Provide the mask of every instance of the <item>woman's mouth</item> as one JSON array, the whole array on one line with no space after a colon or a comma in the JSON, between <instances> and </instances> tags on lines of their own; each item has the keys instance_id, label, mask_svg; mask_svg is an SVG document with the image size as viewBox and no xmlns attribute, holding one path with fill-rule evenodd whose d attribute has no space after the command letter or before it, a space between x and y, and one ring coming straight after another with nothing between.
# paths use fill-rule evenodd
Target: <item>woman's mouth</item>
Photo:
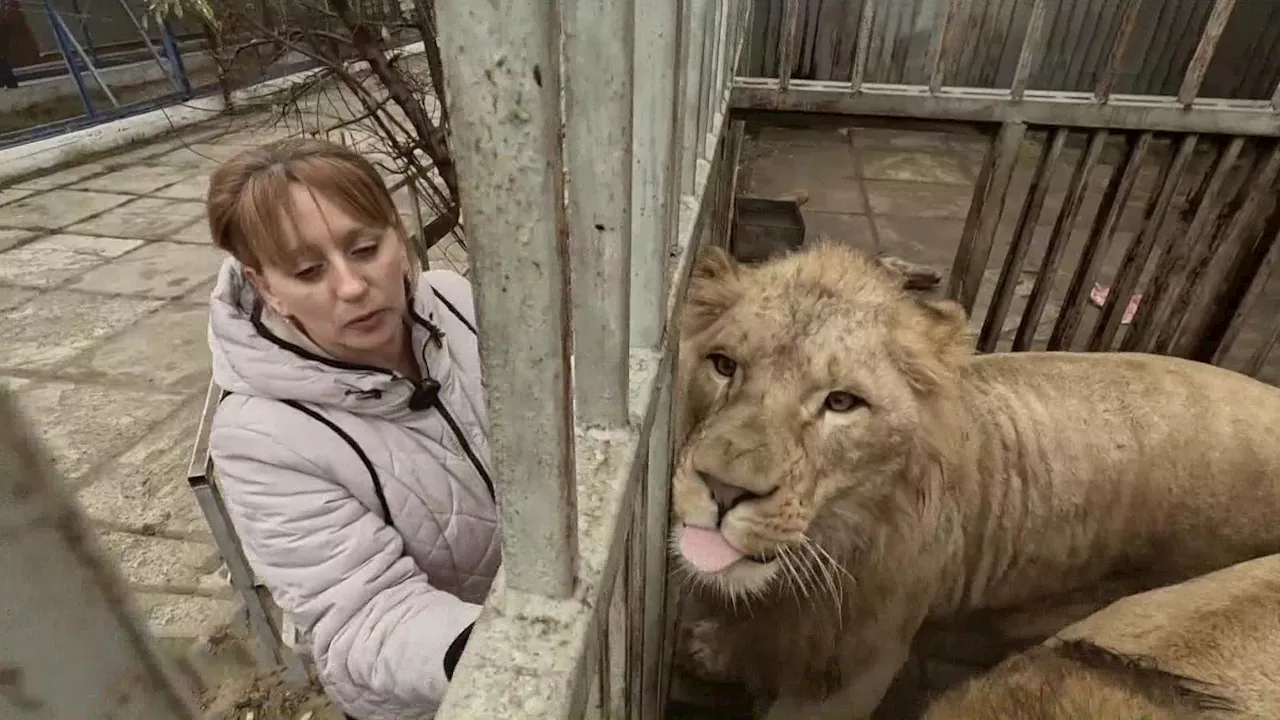
<instances>
[{"instance_id":1,"label":"woman's mouth","mask_svg":"<svg viewBox=\"0 0 1280 720\"><path fill-rule=\"evenodd\" d=\"M370 329L378 324L384 311L382 310L376 310L360 315L346 323L347 327L355 329Z\"/></svg>"}]
</instances>

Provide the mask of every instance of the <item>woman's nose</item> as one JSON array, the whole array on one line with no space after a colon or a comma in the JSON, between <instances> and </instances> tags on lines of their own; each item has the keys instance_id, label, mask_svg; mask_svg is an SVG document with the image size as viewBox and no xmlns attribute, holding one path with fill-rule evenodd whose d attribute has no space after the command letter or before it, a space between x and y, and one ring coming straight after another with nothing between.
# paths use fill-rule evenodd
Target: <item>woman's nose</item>
<instances>
[{"instance_id":1,"label":"woman's nose","mask_svg":"<svg viewBox=\"0 0 1280 720\"><path fill-rule=\"evenodd\" d=\"M368 283L362 275L347 263L341 262L333 264L332 282L337 296L343 299L351 299L360 297L368 288Z\"/></svg>"}]
</instances>

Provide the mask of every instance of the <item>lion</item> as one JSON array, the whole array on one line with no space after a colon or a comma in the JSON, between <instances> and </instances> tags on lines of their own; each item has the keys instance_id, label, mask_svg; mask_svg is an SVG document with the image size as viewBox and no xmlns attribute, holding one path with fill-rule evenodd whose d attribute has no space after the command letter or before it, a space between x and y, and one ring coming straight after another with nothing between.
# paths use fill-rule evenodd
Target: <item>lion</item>
<instances>
[{"instance_id":1,"label":"lion","mask_svg":"<svg viewBox=\"0 0 1280 720\"><path fill-rule=\"evenodd\" d=\"M711 248L696 261L679 324L677 455L672 481L674 571L686 576L688 655L704 676L741 682L773 718L864 717L874 711L901 667L921 626L957 624L980 612L997 628L1000 613L1047 618L1027 646L1120 598L1280 550L1280 390L1236 372L1177 358L1135 353L1034 352L975 355L966 314L954 301L926 299L902 288L901 276L849 247L825 241L758 265L742 266L721 249Z\"/></svg>"},{"instance_id":2,"label":"lion","mask_svg":"<svg viewBox=\"0 0 1280 720\"><path fill-rule=\"evenodd\" d=\"M923 720L1076 720L1083 718L1170 720L1244 719L1269 720L1280 718L1280 554L1243 562L1181 583L1126 597L1063 630L1044 644L1009 658L990 672L940 696L929 707Z\"/></svg>"}]
</instances>

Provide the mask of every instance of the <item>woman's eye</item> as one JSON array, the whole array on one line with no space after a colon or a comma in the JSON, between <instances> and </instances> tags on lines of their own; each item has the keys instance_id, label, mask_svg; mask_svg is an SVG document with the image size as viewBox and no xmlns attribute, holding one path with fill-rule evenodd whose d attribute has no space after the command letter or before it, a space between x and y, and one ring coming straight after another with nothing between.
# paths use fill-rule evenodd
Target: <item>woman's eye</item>
<instances>
[{"instance_id":1,"label":"woman's eye","mask_svg":"<svg viewBox=\"0 0 1280 720\"><path fill-rule=\"evenodd\" d=\"M843 391L833 391L827 395L824 401L824 408L828 411L838 413L845 413L850 412L866 404L863 399L851 393Z\"/></svg>"},{"instance_id":2,"label":"woman's eye","mask_svg":"<svg viewBox=\"0 0 1280 720\"><path fill-rule=\"evenodd\" d=\"M318 279L320 275L320 266L316 265L309 265L295 272L294 275L297 279L305 281L310 281Z\"/></svg>"},{"instance_id":3,"label":"woman's eye","mask_svg":"<svg viewBox=\"0 0 1280 720\"><path fill-rule=\"evenodd\" d=\"M378 244L374 242L358 245L354 250L354 254L361 256L368 256L377 252Z\"/></svg>"},{"instance_id":4,"label":"woman's eye","mask_svg":"<svg viewBox=\"0 0 1280 720\"><path fill-rule=\"evenodd\" d=\"M721 353L712 353L706 357L712 364L713 369L719 374L726 377L732 377L736 371L738 365L736 361Z\"/></svg>"}]
</instances>

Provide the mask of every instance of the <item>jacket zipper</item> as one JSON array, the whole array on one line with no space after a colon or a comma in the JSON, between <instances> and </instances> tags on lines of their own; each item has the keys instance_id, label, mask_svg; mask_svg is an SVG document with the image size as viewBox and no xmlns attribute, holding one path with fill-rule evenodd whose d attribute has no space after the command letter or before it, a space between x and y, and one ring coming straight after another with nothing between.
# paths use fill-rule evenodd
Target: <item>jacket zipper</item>
<instances>
[{"instance_id":1,"label":"jacket zipper","mask_svg":"<svg viewBox=\"0 0 1280 720\"><path fill-rule=\"evenodd\" d=\"M289 350L302 357L335 367L370 372L387 375L396 381L403 380L416 389L417 384L411 379L388 369L364 364L346 362L320 356L280 338L270 331L261 320L262 304L258 302L251 313L251 321L259 335L285 349ZM467 441L458 424L436 392L432 405L443 417L474 468L481 477L496 505L496 493L491 478ZM433 337L444 334L436 326L423 318L410 306L407 313L415 324L423 326ZM427 364L425 360L425 348L423 348L423 365Z\"/></svg>"},{"instance_id":2,"label":"jacket zipper","mask_svg":"<svg viewBox=\"0 0 1280 720\"><path fill-rule=\"evenodd\" d=\"M496 502L496 493L491 478L480 462L455 419L437 394L433 404L450 428L469 460L484 482L492 499Z\"/></svg>"},{"instance_id":3,"label":"jacket zipper","mask_svg":"<svg viewBox=\"0 0 1280 720\"><path fill-rule=\"evenodd\" d=\"M444 388L438 382L439 388L433 397L432 407L436 409L447 424L472 465L483 481L492 499L496 503L496 492L491 478L471 446L457 421L444 403L439 393ZM407 311L413 322L422 326L434 337L443 336L438 327L421 317L411 306ZM422 364L429 374L429 364L426 357L426 350L425 345L421 351ZM435 294L443 300L442 296L438 292Z\"/></svg>"}]
</instances>

